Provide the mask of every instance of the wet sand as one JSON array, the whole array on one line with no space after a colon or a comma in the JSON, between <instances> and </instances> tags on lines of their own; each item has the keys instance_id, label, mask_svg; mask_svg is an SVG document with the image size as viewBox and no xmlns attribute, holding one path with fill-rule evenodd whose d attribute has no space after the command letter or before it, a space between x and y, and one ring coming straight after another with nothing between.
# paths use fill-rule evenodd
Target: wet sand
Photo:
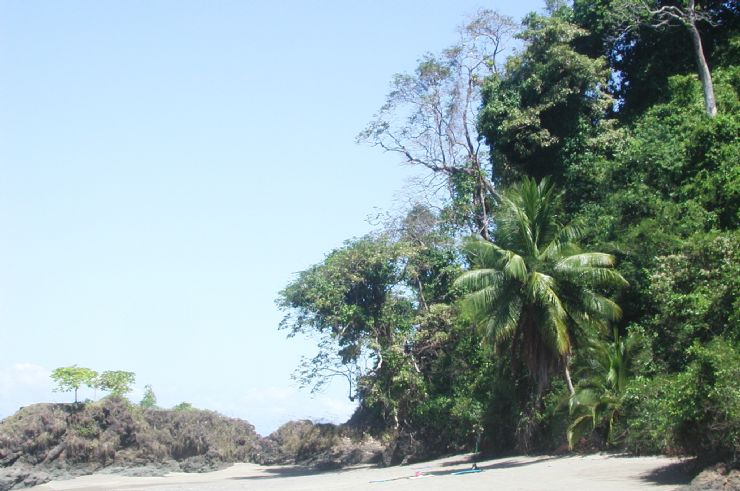
<instances>
[{"instance_id":1,"label":"wet sand","mask_svg":"<svg viewBox=\"0 0 740 491\"><path fill-rule=\"evenodd\" d=\"M236 464L224 470L202 474L171 473L163 477L127 477L112 475L90 475L66 481L55 481L29 489L40 491L72 490L79 491L136 491L140 490L175 491L298 490L419 490L430 491L454 489L461 490L624 490L673 490L688 482L689 478L679 470L680 460L664 457L633 457L599 454L584 456L563 456L514 457L480 461L477 465L482 472L455 475L451 472L471 469L471 455L461 455L423 463L387 468L363 466L328 472L309 472L294 466L260 466L253 464Z\"/></svg>"}]
</instances>

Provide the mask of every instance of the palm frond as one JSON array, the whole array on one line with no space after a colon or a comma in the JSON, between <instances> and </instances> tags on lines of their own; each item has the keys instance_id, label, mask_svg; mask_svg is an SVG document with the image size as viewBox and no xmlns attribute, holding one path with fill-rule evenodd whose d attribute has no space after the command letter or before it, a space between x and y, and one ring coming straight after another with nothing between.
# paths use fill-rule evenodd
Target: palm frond
<instances>
[{"instance_id":1,"label":"palm frond","mask_svg":"<svg viewBox=\"0 0 740 491\"><path fill-rule=\"evenodd\" d=\"M581 267L571 266L556 269L557 273L570 281L582 284L586 284L596 288L615 288L624 287L629 285L622 275L616 270L604 267L597 267L585 266Z\"/></svg>"},{"instance_id":2,"label":"palm frond","mask_svg":"<svg viewBox=\"0 0 740 491\"><path fill-rule=\"evenodd\" d=\"M574 242L579 239L581 235L580 229L576 225L570 224L561 228L549 242L540 255L540 259L552 261L566 254L571 255L579 253L581 251Z\"/></svg>"},{"instance_id":3,"label":"palm frond","mask_svg":"<svg viewBox=\"0 0 740 491\"><path fill-rule=\"evenodd\" d=\"M498 287L494 286L490 286L468 294L462 300L461 305L463 313L468 315L474 322L479 323L488 319L491 313L498 307L498 302L505 290L502 285Z\"/></svg>"},{"instance_id":4,"label":"palm frond","mask_svg":"<svg viewBox=\"0 0 740 491\"><path fill-rule=\"evenodd\" d=\"M530 273L528 284L528 293L532 301L544 308L546 316L543 320L543 327L548 338L550 338L550 343L556 347L558 353L562 355L568 353L571 347L571 342L567 323L568 315L556 291L556 282L554 278L543 273L537 272Z\"/></svg>"},{"instance_id":5,"label":"palm frond","mask_svg":"<svg viewBox=\"0 0 740 491\"><path fill-rule=\"evenodd\" d=\"M525 282L528 274L526 263L521 256L510 251L506 251L506 261L503 267L503 270L507 277L521 282Z\"/></svg>"},{"instance_id":6,"label":"palm frond","mask_svg":"<svg viewBox=\"0 0 740 491\"><path fill-rule=\"evenodd\" d=\"M577 406L587 406L589 407L598 404L600 400L600 397L597 392L591 389L579 389L570 397L569 402L569 406L571 414L576 410Z\"/></svg>"},{"instance_id":7,"label":"palm frond","mask_svg":"<svg viewBox=\"0 0 740 491\"><path fill-rule=\"evenodd\" d=\"M594 317L598 320L615 321L621 319L622 315L622 310L615 302L608 298L585 289L580 292L580 306L584 313L590 317Z\"/></svg>"},{"instance_id":8,"label":"palm frond","mask_svg":"<svg viewBox=\"0 0 740 491\"><path fill-rule=\"evenodd\" d=\"M491 343L495 345L511 339L514 335L521 319L522 304L516 295L505 295L507 298L500 299L498 308L494 311L485 324L485 336Z\"/></svg>"},{"instance_id":9,"label":"palm frond","mask_svg":"<svg viewBox=\"0 0 740 491\"><path fill-rule=\"evenodd\" d=\"M506 260L507 251L496 244L490 242L478 236L472 236L465 239L463 243L462 250L474 268L489 268L500 269L501 262Z\"/></svg>"},{"instance_id":10,"label":"palm frond","mask_svg":"<svg viewBox=\"0 0 740 491\"><path fill-rule=\"evenodd\" d=\"M614 256L609 254L592 252L572 255L564 258L557 262L555 267L559 270L575 269L586 267L603 267L610 268L614 266L615 260Z\"/></svg>"},{"instance_id":11,"label":"palm frond","mask_svg":"<svg viewBox=\"0 0 740 491\"><path fill-rule=\"evenodd\" d=\"M549 312L550 324L552 326L556 349L560 355L565 355L571 351L572 344L568 327L567 320L563 311L563 315L555 308L551 308Z\"/></svg>"},{"instance_id":12,"label":"palm frond","mask_svg":"<svg viewBox=\"0 0 740 491\"><path fill-rule=\"evenodd\" d=\"M560 318L565 318L565 312L560 299L556 291L556 281L553 277L538 271L534 271L529 275L527 284L529 297L541 306L548 308L555 308Z\"/></svg>"},{"instance_id":13,"label":"palm frond","mask_svg":"<svg viewBox=\"0 0 740 491\"><path fill-rule=\"evenodd\" d=\"M473 269L462 273L454 282L455 286L461 287L471 291L480 290L489 287L500 285L504 278L504 274L501 272L494 269Z\"/></svg>"},{"instance_id":14,"label":"palm frond","mask_svg":"<svg viewBox=\"0 0 740 491\"><path fill-rule=\"evenodd\" d=\"M593 416L590 414L586 414L575 419L567 428L567 436L569 448L572 450L576 441L586 434L593 430ZM590 429L587 423L591 422Z\"/></svg>"}]
</instances>

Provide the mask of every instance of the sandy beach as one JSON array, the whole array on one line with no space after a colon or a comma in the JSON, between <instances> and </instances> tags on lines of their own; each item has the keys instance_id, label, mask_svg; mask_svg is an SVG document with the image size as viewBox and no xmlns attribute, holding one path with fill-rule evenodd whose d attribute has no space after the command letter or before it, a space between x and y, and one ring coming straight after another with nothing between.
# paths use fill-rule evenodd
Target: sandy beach
<instances>
[{"instance_id":1,"label":"sandy beach","mask_svg":"<svg viewBox=\"0 0 740 491\"><path fill-rule=\"evenodd\" d=\"M309 472L295 466L261 466L253 464L236 464L224 470L201 474L172 473L162 477L128 477L112 475L91 475L65 481L55 481L29 489L40 491L74 490L79 491L132 491L154 489L159 491L304 490L373 490L377 491L405 489L430 491L448 489L483 490L635 490L640 489L673 490L688 482L688 477L678 470L680 460L664 457L633 457L600 454L584 456L522 456L478 461L481 472L456 475L452 472L471 469L471 455L461 455L412 465L384 468L366 466L321 473Z\"/></svg>"}]
</instances>

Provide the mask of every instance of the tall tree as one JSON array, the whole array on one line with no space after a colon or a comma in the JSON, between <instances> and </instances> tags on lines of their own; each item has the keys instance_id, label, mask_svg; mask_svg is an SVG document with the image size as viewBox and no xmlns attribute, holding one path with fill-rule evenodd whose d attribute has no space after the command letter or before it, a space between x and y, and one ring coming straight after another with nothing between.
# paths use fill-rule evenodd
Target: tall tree
<instances>
[{"instance_id":1,"label":"tall tree","mask_svg":"<svg viewBox=\"0 0 740 491\"><path fill-rule=\"evenodd\" d=\"M361 141L366 141L387 151L399 153L408 164L422 166L432 171L434 176L442 177L453 198L463 195L470 204L472 230L485 238L489 237L487 193L493 189L487 151L480 138L477 127L477 112L481 102L480 88L485 78L500 69L500 57L515 30L513 20L490 10L483 10L460 29L460 41L437 56L429 54L423 57L413 74L399 74L394 77L391 91L375 118L357 138Z\"/></svg>"},{"instance_id":2,"label":"tall tree","mask_svg":"<svg viewBox=\"0 0 740 491\"><path fill-rule=\"evenodd\" d=\"M698 27L701 22L709 24L713 23L712 15L697 6L695 0L688 0L682 1L677 4L663 2L655 0L629 0L616 3L614 12L622 29L622 34L641 26L648 26L654 29L660 29L673 25L683 26L689 32L698 75L702 85L706 114L710 117L715 117L717 113L717 108L711 72L704 51L704 44Z\"/></svg>"},{"instance_id":3,"label":"tall tree","mask_svg":"<svg viewBox=\"0 0 740 491\"><path fill-rule=\"evenodd\" d=\"M570 392L574 392L568 368L574 344L574 335L577 330L593 326L604 327L605 323L616 320L621 316L621 310L613 301L599 293L603 289L626 285L625 279L613 269L614 257L607 254L581 251L574 242L579 236L576 226L559 224L557 212L559 195L547 178L538 183L526 177L521 183L498 195L499 205L495 215L496 229L495 244L475 238L467 241L463 249L471 261L471 269L460 276L456 283L470 291L464 298L464 309L481 328L489 341L496 345L510 340L514 362L523 361L534 383L534 398L535 404L548 384L550 374L559 367L563 370Z\"/></svg>"}]
</instances>

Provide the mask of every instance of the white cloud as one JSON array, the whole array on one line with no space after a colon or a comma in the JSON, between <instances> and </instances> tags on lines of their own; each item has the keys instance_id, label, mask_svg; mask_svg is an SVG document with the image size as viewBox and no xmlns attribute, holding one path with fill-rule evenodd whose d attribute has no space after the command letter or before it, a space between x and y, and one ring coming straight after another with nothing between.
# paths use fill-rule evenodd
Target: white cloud
<instances>
[{"instance_id":1,"label":"white cloud","mask_svg":"<svg viewBox=\"0 0 740 491\"><path fill-rule=\"evenodd\" d=\"M65 394L52 393L53 385L50 379L51 370L39 365L28 363L17 363L10 366L0 367L0 418L4 418L12 414L21 407L40 402L63 401L68 399Z\"/></svg>"},{"instance_id":2,"label":"white cloud","mask_svg":"<svg viewBox=\"0 0 740 491\"><path fill-rule=\"evenodd\" d=\"M41 366L29 363L17 363L9 367L0 368L0 396L7 396L16 391L21 390L44 388L49 388L51 385L49 378L51 371Z\"/></svg>"},{"instance_id":3,"label":"white cloud","mask_svg":"<svg viewBox=\"0 0 740 491\"><path fill-rule=\"evenodd\" d=\"M296 389L289 387L276 387L268 387L251 389L244 394L239 400L243 403L273 403L290 400L295 397L297 393Z\"/></svg>"}]
</instances>

